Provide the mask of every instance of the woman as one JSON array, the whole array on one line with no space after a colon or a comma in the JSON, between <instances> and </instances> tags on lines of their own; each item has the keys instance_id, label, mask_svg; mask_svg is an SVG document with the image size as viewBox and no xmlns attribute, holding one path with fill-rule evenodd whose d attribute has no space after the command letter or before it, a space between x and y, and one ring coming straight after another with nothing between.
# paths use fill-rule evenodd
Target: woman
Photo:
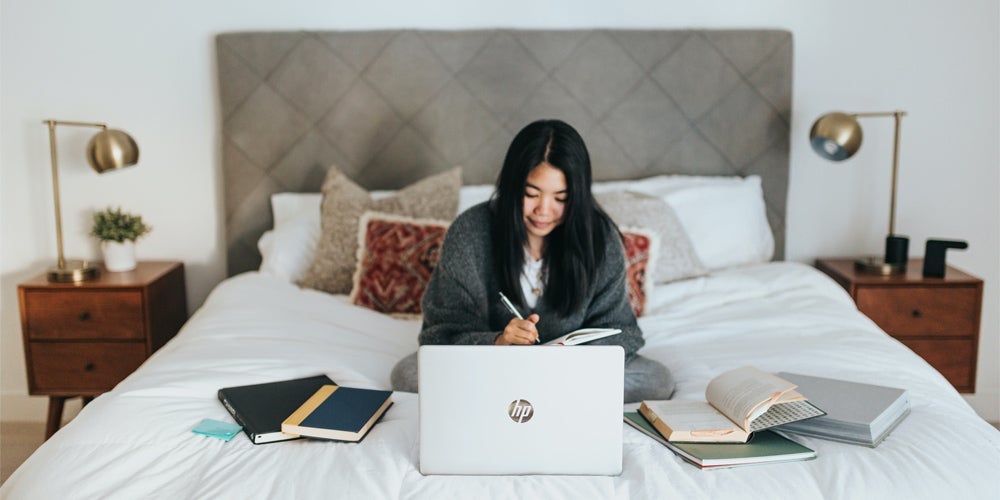
<instances>
[{"instance_id":1,"label":"woman","mask_svg":"<svg viewBox=\"0 0 1000 500\"><path fill-rule=\"evenodd\" d=\"M662 364L635 354L645 344L626 294L626 267L620 232L592 198L590 161L586 146L576 130L560 120L543 120L529 124L516 135L509 148L492 199L463 212L450 227L441 250L441 256L423 297L423 323L419 344L531 345L545 342L582 327L612 327L623 332L591 343L621 346L625 349L625 402L669 398L675 385L669 372ZM398 362L391 375L394 390L416 392L416 353ZM529 315L521 320L500 302L500 292Z\"/></svg>"}]
</instances>

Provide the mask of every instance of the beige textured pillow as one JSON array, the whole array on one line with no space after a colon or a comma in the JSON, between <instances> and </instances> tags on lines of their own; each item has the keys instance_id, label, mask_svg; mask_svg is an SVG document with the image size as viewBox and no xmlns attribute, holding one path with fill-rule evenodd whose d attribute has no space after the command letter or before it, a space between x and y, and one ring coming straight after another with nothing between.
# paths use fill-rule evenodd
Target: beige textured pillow
<instances>
[{"instance_id":1,"label":"beige textured pillow","mask_svg":"<svg viewBox=\"0 0 1000 500\"><path fill-rule=\"evenodd\" d=\"M659 242L658 254L652 267L654 276L647 276L646 279L655 283L663 283L707 274L707 270L696 254L691 240L671 206L661 199L640 193L624 191L615 191L594 195L598 202L620 228L631 227L644 228L653 232L658 236Z\"/></svg>"},{"instance_id":2,"label":"beige textured pillow","mask_svg":"<svg viewBox=\"0 0 1000 500\"><path fill-rule=\"evenodd\" d=\"M328 172L322 188L321 223L321 235L312 264L299 282L301 286L338 294L346 294L351 291L353 274L356 267L360 216L367 210L412 217L451 220L456 216L461 178L461 169L457 167L442 173L427 177L399 191L393 196L376 200L372 199L367 191L355 183L333 165Z\"/></svg>"}]
</instances>

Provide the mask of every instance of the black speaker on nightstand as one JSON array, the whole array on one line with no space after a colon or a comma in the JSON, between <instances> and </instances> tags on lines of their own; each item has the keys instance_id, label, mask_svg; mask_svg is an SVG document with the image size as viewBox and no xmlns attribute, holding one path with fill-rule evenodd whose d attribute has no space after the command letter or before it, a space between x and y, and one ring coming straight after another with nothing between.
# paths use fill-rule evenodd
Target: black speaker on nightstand
<instances>
[{"instance_id":1,"label":"black speaker on nightstand","mask_svg":"<svg viewBox=\"0 0 1000 500\"><path fill-rule=\"evenodd\" d=\"M946 268L945 258L947 249L951 248L958 249L966 249L968 246L967 242L958 240L947 240L929 239L926 243L923 270L923 277L944 277Z\"/></svg>"}]
</instances>

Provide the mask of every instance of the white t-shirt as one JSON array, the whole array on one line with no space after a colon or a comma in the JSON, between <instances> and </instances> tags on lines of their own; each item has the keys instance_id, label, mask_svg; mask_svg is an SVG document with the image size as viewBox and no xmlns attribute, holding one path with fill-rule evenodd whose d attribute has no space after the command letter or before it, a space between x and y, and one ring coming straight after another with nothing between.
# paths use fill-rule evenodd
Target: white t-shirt
<instances>
[{"instance_id":1,"label":"white t-shirt","mask_svg":"<svg viewBox=\"0 0 1000 500\"><path fill-rule=\"evenodd\" d=\"M544 264L544 260L534 260L526 250L525 255L525 260L520 279L523 294L528 307L532 309L536 306L539 297L544 289L545 284L543 274Z\"/></svg>"}]
</instances>

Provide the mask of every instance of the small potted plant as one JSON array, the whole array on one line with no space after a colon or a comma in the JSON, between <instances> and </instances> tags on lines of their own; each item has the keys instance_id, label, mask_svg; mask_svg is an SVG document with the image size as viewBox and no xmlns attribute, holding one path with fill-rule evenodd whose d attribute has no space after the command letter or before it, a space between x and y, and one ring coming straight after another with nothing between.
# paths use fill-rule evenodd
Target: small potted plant
<instances>
[{"instance_id":1,"label":"small potted plant","mask_svg":"<svg viewBox=\"0 0 1000 500\"><path fill-rule=\"evenodd\" d=\"M141 216L123 212L121 208L109 208L95 212L93 216L94 224L90 234L100 241L102 251L104 255L105 267L110 271L129 271L136 267L134 243L137 239L149 232L152 228L144 223Z\"/></svg>"}]
</instances>

